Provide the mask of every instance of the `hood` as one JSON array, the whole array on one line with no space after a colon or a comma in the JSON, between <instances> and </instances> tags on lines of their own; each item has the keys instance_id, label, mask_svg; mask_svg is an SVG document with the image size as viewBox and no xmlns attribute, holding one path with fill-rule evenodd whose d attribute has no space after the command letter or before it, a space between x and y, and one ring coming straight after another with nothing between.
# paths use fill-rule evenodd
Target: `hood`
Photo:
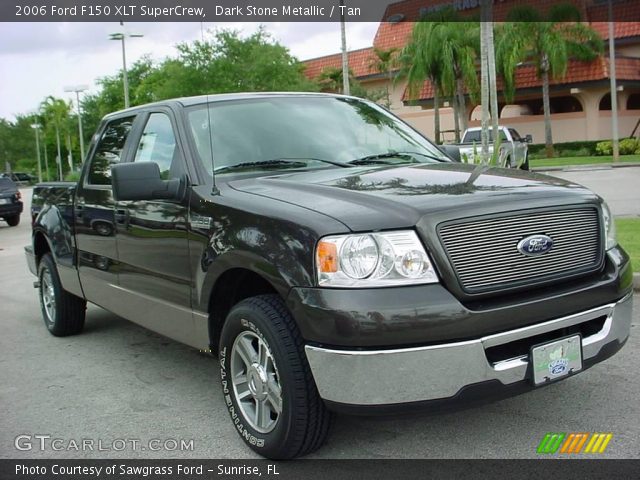
<instances>
[{"instance_id":1,"label":"hood","mask_svg":"<svg viewBox=\"0 0 640 480\"><path fill-rule=\"evenodd\" d=\"M355 231L411 227L417 224L420 218L430 214L449 219L490 212L597 201L597 197L587 189L577 184L549 176L517 170L494 168L456 163L403 165L402 167L385 166L327 169L230 181L229 186L236 190L263 196L289 203L333 217Z\"/></svg>"}]
</instances>

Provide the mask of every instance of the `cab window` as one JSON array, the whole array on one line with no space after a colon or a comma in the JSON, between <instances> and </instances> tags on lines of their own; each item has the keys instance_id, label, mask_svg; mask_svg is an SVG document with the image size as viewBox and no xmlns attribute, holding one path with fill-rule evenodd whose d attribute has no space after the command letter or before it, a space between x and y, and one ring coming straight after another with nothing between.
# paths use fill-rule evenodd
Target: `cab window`
<instances>
[{"instance_id":1,"label":"cab window","mask_svg":"<svg viewBox=\"0 0 640 480\"><path fill-rule=\"evenodd\" d=\"M135 116L117 119L109 122L102 135L99 141L88 172L88 183L94 185L111 185L111 165L119 163L121 159L122 153L127 137L131 130Z\"/></svg>"},{"instance_id":2,"label":"cab window","mask_svg":"<svg viewBox=\"0 0 640 480\"><path fill-rule=\"evenodd\" d=\"M178 178L181 173L181 164L173 128L169 116L163 113L152 113L149 117L141 137L136 151L135 162L154 162L158 164L163 179Z\"/></svg>"}]
</instances>

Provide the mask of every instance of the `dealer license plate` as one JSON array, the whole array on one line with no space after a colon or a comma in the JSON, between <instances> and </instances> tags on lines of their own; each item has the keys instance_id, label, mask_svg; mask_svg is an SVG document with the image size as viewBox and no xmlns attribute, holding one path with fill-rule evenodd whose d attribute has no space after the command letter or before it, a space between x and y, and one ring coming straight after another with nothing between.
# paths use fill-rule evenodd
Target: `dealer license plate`
<instances>
[{"instance_id":1,"label":"dealer license plate","mask_svg":"<svg viewBox=\"0 0 640 480\"><path fill-rule=\"evenodd\" d=\"M9 204L11 201L11 199L7 198L0 198L0 204Z\"/></svg>"},{"instance_id":2,"label":"dealer license plate","mask_svg":"<svg viewBox=\"0 0 640 480\"><path fill-rule=\"evenodd\" d=\"M531 356L533 367L533 379L535 386L561 378L578 371L582 370L582 360L581 339L580 335L576 335L548 343L532 347L531 352Z\"/></svg>"}]
</instances>

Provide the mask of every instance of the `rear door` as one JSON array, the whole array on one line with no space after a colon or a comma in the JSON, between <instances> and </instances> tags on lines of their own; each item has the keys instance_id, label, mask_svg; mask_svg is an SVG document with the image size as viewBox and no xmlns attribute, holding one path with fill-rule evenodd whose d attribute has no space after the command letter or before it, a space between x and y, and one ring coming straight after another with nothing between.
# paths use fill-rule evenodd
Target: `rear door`
<instances>
[{"instance_id":1,"label":"rear door","mask_svg":"<svg viewBox=\"0 0 640 480\"><path fill-rule=\"evenodd\" d=\"M81 180L78 184L74 207L76 242L78 253L78 272L84 294L88 300L112 311L116 309L119 303L117 295L118 274L114 210L115 205L112 192L110 166L118 163L125 157L129 147L129 139L135 120L135 115L127 115L107 122L98 133L97 143L90 152L89 163L85 166Z\"/></svg>"},{"instance_id":2,"label":"rear door","mask_svg":"<svg viewBox=\"0 0 640 480\"><path fill-rule=\"evenodd\" d=\"M116 233L119 267L119 283L125 303L120 306L120 314L151 329L188 344L193 324L191 310L191 279L188 237L188 201L163 200L118 202L115 209ZM176 134L176 124L171 110L161 108L147 112L141 120L141 126L132 145L131 162L154 162L158 164L163 179L187 178L183 150Z\"/></svg>"}]
</instances>

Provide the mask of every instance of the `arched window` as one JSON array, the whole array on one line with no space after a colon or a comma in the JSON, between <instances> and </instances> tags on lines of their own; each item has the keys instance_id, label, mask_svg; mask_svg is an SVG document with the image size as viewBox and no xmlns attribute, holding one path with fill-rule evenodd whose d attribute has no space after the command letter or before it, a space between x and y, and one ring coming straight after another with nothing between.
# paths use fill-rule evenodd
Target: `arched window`
<instances>
[{"instance_id":1,"label":"arched window","mask_svg":"<svg viewBox=\"0 0 640 480\"><path fill-rule=\"evenodd\" d=\"M632 93L628 98L627 103L627 107L626 105L627 110L640 110L640 93Z\"/></svg>"},{"instance_id":2,"label":"arched window","mask_svg":"<svg viewBox=\"0 0 640 480\"><path fill-rule=\"evenodd\" d=\"M599 106L599 110L602 111L608 111L612 110L611 101L611 97L610 93L608 93L604 95L600 101Z\"/></svg>"}]
</instances>

